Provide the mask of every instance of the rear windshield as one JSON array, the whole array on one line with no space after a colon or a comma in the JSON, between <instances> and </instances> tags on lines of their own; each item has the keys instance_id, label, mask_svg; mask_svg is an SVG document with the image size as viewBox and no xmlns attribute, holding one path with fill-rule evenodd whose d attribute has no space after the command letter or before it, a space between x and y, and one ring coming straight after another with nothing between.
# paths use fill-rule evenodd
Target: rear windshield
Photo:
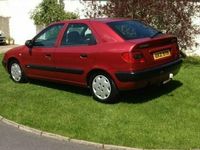
<instances>
[{"instance_id":1,"label":"rear windshield","mask_svg":"<svg viewBox=\"0 0 200 150\"><path fill-rule=\"evenodd\" d=\"M114 31L124 39L126 40L137 39L149 37L151 37L151 38L158 35L158 34L162 34L161 32L139 21L133 20L129 20L127 21L121 21L111 22L107 23Z\"/></svg>"}]
</instances>

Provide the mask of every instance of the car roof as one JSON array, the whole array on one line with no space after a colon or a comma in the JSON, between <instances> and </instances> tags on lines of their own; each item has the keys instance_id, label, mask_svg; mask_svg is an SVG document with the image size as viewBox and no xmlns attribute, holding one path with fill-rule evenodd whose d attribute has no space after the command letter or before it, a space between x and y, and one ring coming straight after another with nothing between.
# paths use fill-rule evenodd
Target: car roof
<instances>
[{"instance_id":1,"label":"car roof","mask_svg":"<svg viewBox=\"0 0 200 150\"><path fill-rule=\"evenodd\" d=\"M53 24L64 23L77 23L75 22L79 23L82 22L80 23L93 22L97 22L106 23L118 21L129 20L131 19L119 18L93 18L91 19L80 19L66 20L58 22L53 23Z\"/></svg>"}]
</instances>

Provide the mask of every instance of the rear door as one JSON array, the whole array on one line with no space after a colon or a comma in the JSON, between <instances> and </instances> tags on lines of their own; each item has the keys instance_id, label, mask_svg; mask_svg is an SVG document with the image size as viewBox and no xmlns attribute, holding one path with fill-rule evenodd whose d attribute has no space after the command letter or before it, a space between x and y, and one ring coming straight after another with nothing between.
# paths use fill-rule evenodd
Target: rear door
<instances>
[{"instance_id":1,"label":"rear door","mask_svg":"<svg viewBox=\"0 0 200 150\"><path fill-rule=\"evenodd\" d=\"M61 71L57 72L59 73L59 78L68 82L76 83L79 85L83 85L86 83L85 76L87 71L90 67L93 62L94 59L92 53L94 52L96 45L96 41L93 33L89 26L89 25L81 23L69 23L67 27L61 40L60 45L56 50L55 55L55 64L57 69Z\"/></svg>"},{"instance_id":2,"label":"rear door","mask_svg":"<svg viewBox=\"0 0 200 150\"><path fill-rule=\"evenodd\" d=\"M47 78L50 79L55 77L55 73L54 72L55 68L54 59L54 55L53 55L56 48L56 44L58 39L58 36L64 24L56 24L48 27L36 36L33 40L33 47L29 49L29 50L24 58L25 58L26 70L26 74L31 77Z\"/></svg>"}]
</instances>

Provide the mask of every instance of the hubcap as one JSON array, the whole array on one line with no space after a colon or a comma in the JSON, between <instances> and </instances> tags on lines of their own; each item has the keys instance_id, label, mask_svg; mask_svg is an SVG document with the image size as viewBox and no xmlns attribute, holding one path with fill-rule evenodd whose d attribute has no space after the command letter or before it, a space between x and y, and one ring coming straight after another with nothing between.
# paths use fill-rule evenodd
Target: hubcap
<instances>
[{"instance_id":1,"label":"hubcap","mask_svg":"<svg viewBox=\"0 0 200 150\"><path fill-rule=\"evenodd\" d=\"M95 95L96 96L100 99L103 100L107 99L110 96L111 92L111 86L110 82L107 77L106 77L102 75L99 75L95 77L92 82L92 89Z\"/></svg>"},{"instance_id":2,"label":"hubcap","mask_svg":"<svg viewBox=\"0 0 200 150\"><path fill-rule=\"evenodd\" d=\"M13 63L11 66L11 75L14 80L18 82L19 81L20 81L22 76L22 72L20 67L17 63Z\"/></svg>"}]
</instances>

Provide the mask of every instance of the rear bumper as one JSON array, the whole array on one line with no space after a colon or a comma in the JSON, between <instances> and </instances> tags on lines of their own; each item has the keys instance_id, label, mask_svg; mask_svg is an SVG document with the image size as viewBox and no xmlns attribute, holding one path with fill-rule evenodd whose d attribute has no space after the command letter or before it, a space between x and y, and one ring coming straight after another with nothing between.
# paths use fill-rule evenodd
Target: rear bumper
<instances>
[{"instance_id":1,"label":"rear bumper","mask_svg":"<svg viewBox=\"0 0 200 150\"><path fill-rule=\"evenodd\" d=\"M5 44L6 43L6 39L4 38L0 38L0 44Z\"/></svg>"},{"instance_id":2,"label":"rear bumper","mask_svg":"<svg viewBox=\"0 0 200 150\"><path fill-rule=\"evenodd\" d=\"M150 78L155 77L166 74L171 73L176 74L180 68L181 65L183 61L181 58L177 60L163 65L158 67L153 68L144 70L145 71L133 72L118 72L115 74L118 80L122 82L138 81L143 80Z\"/></svg>"}]
</instances>

